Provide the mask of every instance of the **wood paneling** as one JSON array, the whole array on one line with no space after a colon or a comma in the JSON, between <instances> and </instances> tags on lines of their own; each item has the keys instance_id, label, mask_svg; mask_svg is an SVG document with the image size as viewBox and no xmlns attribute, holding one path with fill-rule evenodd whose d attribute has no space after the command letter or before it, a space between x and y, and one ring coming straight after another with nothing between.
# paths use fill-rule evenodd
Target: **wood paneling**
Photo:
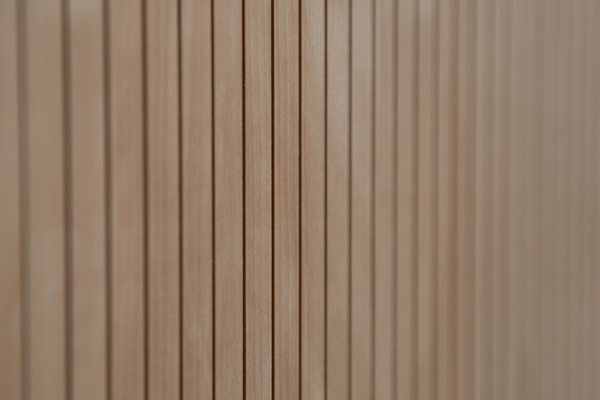
<instances>
[{"instance_id":1,"label":"wood paneling","mask_svg":"<svg viewBox=\"0 0 600 400\"><path fill-rule=\"evenodd\" d=\"M271 2L267 0L247 1L244 8L245 28L245 75L244 79L245 89L245 197L245 354L244 374L246 378L246 398L271 399L273 383L273 350L272 346L273 322L272 318L273 302L273 233L273 159L272 42Z\"/></svg>"},{"instance_id":2,"label":"wood paneling","mask_svg":"<svg viewBox=\"0 0 600 400\"><path fill-rule=\"evenodd\" d=\"M300 387L301 399L313 399L317 400L325 398L325 280L326 276L325 251L325 181L326 177L325 160L325 113L326 109L325 96L326 88L325 65L325 0L303 0L300 5L300 83L301 87L300 100L300 229L300 285L301 310L300 317Z\"/></svg>"},{"instance_id":3,"label":"wood paneling","mask_svg":"<svg viewBox=\"0 0 600 400\"><path fill-rule=\"evenodd\" d=\"M598 3L591 0L167 0L0 0L0 399L386 399L413 400L596 399L600 355L598 305L599 132Z\"/></svg>"},{"instance_id":4,"label":"wood paneling","mask_svg":"<svg viewBox=\"0 0 600 400\"><path fill-rule=\"evenodd\" d=\"M182 347L181 362L182 398L210 398L213 393L214 332L213 327L214 288L213 219L213 146L212 25L212 6L210 0L196 1L181 1L180 16L180 78L181 146L180 150L181 164L180 176L181 210L181 296L181 333Z\"/></svg>"},{"instance_id":5,"label":"wood paneling","mask_svg":"<svg viewBox=\"0 0 600 400\"><path fill-rule=\"evenodd\" d=\"M105 174L106 170L105 109L104 95L105 85L104 61L103 6L101 1L71 1L69 9L68 22L69 38L68 48L69 76L69 132L67 160L69 164L70 189L68 194L69 248L70 281L72 285L69 290L71 320L70 327L72 380L69 386L73 399L103 399L107 397L107 343L105 339L107 331L106 240L106 195Z\"/></svg>"},{"instance_id":6,"label":"wood paneling","mask_svg":"<svg viewBox=\"0 0 600 400\"><path fill-rule=\"evenodd\" d=\"M8 400L17 400L23 397L24 365L22 349L27 345L22 322L24 307L21 279L23 275L22 242L23 234L21 218L25 205L20 192L24 178L19 166L24 157L20 154L22 133L21 114L22 95L19 91L23 86L19 84L23 78L19 63L22 59L19 55L19 9L17 1L1 1L0 6L0 76L0 256L2 263L0 270L0 321L2 325L0 344L0 395Z\"/></svg>"}]
</instances>

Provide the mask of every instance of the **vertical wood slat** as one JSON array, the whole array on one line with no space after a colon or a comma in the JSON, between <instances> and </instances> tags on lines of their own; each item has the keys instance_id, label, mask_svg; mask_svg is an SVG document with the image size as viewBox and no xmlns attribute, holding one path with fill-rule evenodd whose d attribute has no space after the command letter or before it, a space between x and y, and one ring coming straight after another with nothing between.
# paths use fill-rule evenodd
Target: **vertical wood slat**
<instances>
[{"instance_id":1,"label":"vertical wood slat","mask_svg":"<svg viewBox=\"0 0 600 400\"><path fill-rule=\"evenodd\" d=\"M568 244L570 205L569 193L570 159L570 147L569 138L571 110L569 104L571 96L571 88L569 82L571 63L570 51L571 35L571 16L572 12L570 2L561 0L559 4L558 42L559 52L558 79L557 77L559 107L557 115L557 127L558 131L557 146L558 150L557 159L557 219L556 242L556 260L557 264L556 279L556 345L555 349L557 366L555 374L556 386L556 395L558 399L569 397L569 369L568 365L569 343L568 317L569 313L569 248Z\"/></svg>"},{"instance_id":2,"label":"vertical wood slat","mask_svg":"<svg viewBox=\"0 0 600 400\"><path fill-rule=\"evenodd\" d=\"M243 138L242 37L242 2L238 0L213 3L214 41L214 136L214 193L215 287L215 398L220 399L241 398L243 391L243 370L242 366L243 348L243 177Z\"/></svg>"},{"instance_id":3,"label":"vertical wood slat","mask_svg":"<svg viewBox=\"0 0 600 400\"><path fill-rule=\"evenodd\" d=\"M183 0L180 8L181 112L181 200L182 268L181 273L182 323L182 398L211 398L213 394L213 298L214 266L213 243L213 126L212 67L212 4L210 0L196 1Z\"/></svg>"},{"instance_id":4,"label":"vertical wood slat","mask_svg":"<svg viewBox=\"0 0 600 400\"><path fill-rule=\"evenodd\" d=\"M557 332L556 311L558 306L557 297L557 250L556 235L558 219L557 213L558 209L558 140L559 131L558 126L559 104L558 96L559 48L559 14L560 2L556 0L547 2L544 11L544 28L546 40L544 46L544 92L541 100L543 104L543 182L543 201L542 208L543 216L541 233L543 242L542 267L542 307L541 314L543 331L541 341L542 350L541 381L541 398L550 400L557 398L556 387L556 356Z\"/></svg>"},{"instance_id":5,"label":"vertical wood slat","mask_svg":"<svg viewBox=\"0 0 600 400\"><path fill-rule=\"evenodd\" d=\"M300 5L300 110L300 177L300 223L301 227L300 246L301 271L300 292L301 303L300 342L300 393L302 399L325 399L325 276L326 272L325 211L325 140L325 91L326 87L325 66L325 0L301 0Z\"/></svg>"},{"instance_id":6,"label":"vertical wood slat","mask_svg":"<svg viewBox=\"0 0 600 400\"><path fill-rule=\"evenodd\" d=\"M512 73L511 75L512 5L510 1L496 1L495 42L494 66L495 70L494 91L494 125L493 129L494 167L494 183L493 250L493 334L493 398L497 400L508 398L509 361L509 296L510 234L509 230L510 212L510 127L511 115L510 102Z\"/></svg>"},{"instance_id":7,"label":"vertical wood slat","mask_svg":"<svg viewBox=\"0 0 600 400\"><path fill-rule=\"evenodd\" d=\"M272 52L271 0L260 0L246 2L244 7L245 35L245 169L245 295L246 331L245 360L246 398L270 399L272 395L272 333L273 329L272 322L272 261L273 250L272 225L272 156L273 152L272 143Z\"/></svg>"},{"instance_id":8,"label":"vertical wood slat","mask_svg":"<svg viewBox=\"0 0 600 400\"><path fill-rule=\"evenodd\" d=\"M106 334L107 330L106 293L106 196L105 135L104 32L103 5L101 1L87 1L73 0L68 3L69 59L64 61L69 64L70 114L70 154L66 154L70 170L69 229L71 276L70 298L72 351L70 364L72 369L71 393L74 399L103 399L107 397L107 364Z\"/></svg>"},{"instance_id":9,"label":"vertical wood slat","mask_svg":"<svg viewBox=\"0 0 600 400\"><path fill-rule=\"evenodd\" d=\"M456 238L456 133L457 60L457 2L453 0L441 0L439 4L439 75L438 164L437 180L438 188L438 244L437 333L438 359L437 394L440 399L452 400L456 398Z\"/></svg>"},{"instance_id":10,"label":"vertical wood slat","mask_svg":"<svg viewBox=\"0 0 600 400\"><path fill-rule=\"evenodd\" d=\"M569 244L569 277L570 293L569 316L570 346L569 350L570 382L570 398L582 398L582 383L583 369L581 363L582 350L581 345L581 316L582 312L581 295L581 283L582 262L581 245L582 239L581 224L582 220L581 201L582 146L583 146L581 133L583 112L582 101L584 67L583 63L584 51L583 47L585 4L584 0L572 1L572 32L570 48L572 61L572 67L570 71L571 99L567 107L571 107L570 154L570 216L569 225L570 229Z\"/></svg>"},{"instance_id":11,"label":"vertical wood slat","mask_svg":"<svg viewBox=\"0 0 600 400\"><path fill-rule=\"evenodd\" d=\"M527 346L527 316L526 289L528 265L527 252L531 250L527 235L527 172L527 145L528 133L531 128L528 95L528 85L527 62L530 60L528 42L529 37L528 2L513 2L513 16L512 70L513 76L511 90L511 151L510 168L511 172L510 235L510 279L509 314L511 318L509 337L509 366L510 370L509 385L509 398L515 398L528 395L528 381L524 379L528 371Z\"/></svg>"},{"instance_id":12,"label":"vertical wood slat","mask_svg":"<svg viewBox=\"0 0 600 400\"><path fill-rule=\"evenodd\" d=\"M595 239L596 219L594 192L594 180L596 175L593 171L596 157L594 150L597 146L597 132L594 132L593 123L596 114L594 106L594 40L595 2L588 0L585 16L585 68L583 104L585 116L583 120L584 148L584 193L583 220L584 244L584 277L583 281L584 289L584 312L583 323L584 337L583 342L584 350L583 357L585 390L582 398L591 399L595 398L594 384L596 380L595 363L596 346L594 342L594 325L595 321L594 306L595 286L593 282L597 279L596 257L593 249L597 243Z\"/></svg>"},{"instance_id":13,"label":"vertical wood slat","mask_svg":"<svg viewBox=\"0 0 600 400\"><path fill-rule=\"evenodd\" d=\"M300 63L299 59L300 47L299 4L294 2L275 2L273 4L273 103L274 125L273 129L274 163L273 167L274 213L273 229L274 241L274 268L273 272L274 288L274 331L273 344L274 370L273 374L274 398L299 399L300 395L300 263L300 135L299 127Z\"/></svg>"},{"instance_id":14,"label":"vertical wood slat","mask_svg":"<svg viewBox=\"0 0 600 400\"><path fill-rule=\"evenodd\" d=\"M395 300L395 237L396 233L395 216L395 165L396 161L395 130L395 49L395 29L396 17L394 2L386 0L376 0L375 9L374 100L375 104L374 123L374 205L375 209L374 218L374 328L374 381L376 398L392 398L395 394L395 355L394 351L395 329L394 323L396 316L394 312Z\"/></svg>"},{"instance_id":15,"label":"vertical wood slat","mask_svg":"<svg viewBox=\"0 0 600 400\"><path fill-rule=\"evenodd\" d=\"M327 56L326 78L327 82L326 149L326 220L326 262L327 268L326 285L326 315L326 362L327 389L326 398L348 398L350 394L350 261L350 104L350 0L326 1L327 29Z\"/></svg>"},{"instance_id":16,"label":"vertical wood slat","mask_svg":"<svg viewBox=\"0 0 600 400\"><path fill-rule=\"evenodd\" d=\"M437 76L438 66L438 29L437 25L439 9L438 0L420 0L419 5L419 48L418 149L418 200L417 217L418 221L417 234L418 249L417 253L418 279L417 290L418 318L417 322L418 376L418 400L434 400L437 387L436 315L437 263L437 164L438 136L437 126L438 98Z\"/></svg>"},{"instance_id":17,"label":"vertical wood slat","mask_svg":"<svg viewBox=\"0 0 600 400\"><path fill-rule=\"evenodd\" d=\"M558 126L559 104L558 96L559 40L559 1L546 2L544 26L546 40L544 46L544 91L542 100L544 109L543 122L543 204L542 239L543 243L542 268L542 336L541 395L543 399L552 399L557 398L556 387L556 345L557 341L556 322L556 310L558 306L557 291L557 272L558 268L556 242L558 199L557 193L558 179Z\"/></svg>"},{"instance_id":18,"label":"vertical wood slat","mask_svg":"<svg viewBox=\"0 0 600 400\"><path fill-rule=\"evenodd\" d=\"M398 2L397 17L397 111L397 147L396 151L397 163L397 205L396 216L397 220L396 253L397 257L396 304L396 370L397 374L396 381L397 399L415 399L417 394L416 351L417 332L416 327L416 292L417 272L416 263L417 181L417 107L416 103L418 87L418 0L403 0Z\"/></svg>"},{"instance_id":19,"label":"vertical wood slat","mask_svg":"<svg viewBox=\"0 0 600 400\"><path fill-rule=\"evenodd\" d=\"M22 230L20 217L24 203L20 197L20 180L25 180L24 173L19 166L23 156L20 152L19 138L22 134L20 120L19 98L23 96L19 91L19 40L18 36L20 27L17 1L1 1L0 6L0 78L0 258L2 264L0 271L0 322L1 328L0 351L0 395L7 400L21 399L24 394L22 390L23 369L22 350L25 334L22 330L22 322L24 306L22 299L21 270L22 266L21 241Z\"/></svg>"},{"instance_id":20,"label":"vertical wood slat","mask_svg":"<svg viewBox=\"0 0 600 400\"><path fill-rule=\"evenodd\" d=\"M540 399L541 391L541 340L542 332L541 327L542 263L542 254L543 246L541 233L543 213L543 203L542 184L543 150L542 132L543 124L543 111L541 99L543 94L544 54L544 35L543 26L545 11L545 1L533 0L529 5L529 38L528 89L528 98L531 124L529 129L527 142L528 150L527 184L528 192L527 196L528 236L528 268L526 293L527 321L527 339L528 389L527 396L532 399Z\"/></svg>"},{"instance_id":21,"label":"vertical wood slat","mask_svg":"<svg viewBox=\"0 0 600 400\"><path fill-rule=\"evenodd\" d=\"M52 400L65 398L67 389L67 353L66 332L67 328L66 303L66 267L65 169L65 146L63 46L63 9L60 1L34 1L27 1L26 8L27 66L25 72L27 76L28 121L27 125L28 185L29 224L27 228L29 235L27 273L29 277L30 329L30 396L31 400L44 399Z\"/></svg>"},{"instance_id":22,"label":"vertical wood slat","mask_svg":"<svg viewBox=\"0 0 600 400\"><path fill-rule=\"evenodd\" d=\"M475 223L474 227L475 247L475 266L474 271L475 291L475 343L474 392L475 398L490 398L492 394L493 348L492 344L493 288L492 252L493 246L493 223L494 189L493 185L494 167L494 146L493 136L494 116L495 36L495 1L483 1L477 4L476 72L475 149Z\"/></svg>"},{"instance_id":23,"label":"vertical wood slat","mask_svg":"<svg viewBox=\"0 0 600 400\"><path fill-rule=\"evenodd\" d=\"M474 125L474 106L475 86L472 80L475 72L475 56L476 2L472 0L458 0L458 43L457 136L457 251L457 345L457 399L472 400L474 395L474 384L472 380L474 372L474 322L473 318L474 290L473 272L474 240L472 232L474 221L473 209L474 183Z\"/></svg>"},{"instance_id":24,"label":"vertical wood slat","mask_svg":"<svg viewBox=\"0 0 600 400\"><path fill-rule=\"evenodd\" d=\"M588 16L588 43L587 47L589 60L588 69L591 75L588 79L587 116L587 129L590 140L586 147L589 151L590 162L588 171L590 196L590 210L588 215L589 233L589 246L587 250L590 258L589 265L590 275L587 279L590 291L588 319L590 323L589 328L589 345L592 349L587 353L590 358L589 371L589 398L593 399L600 396L600 388L597 377L599 371L599 352L600 348L597 339L599 335L598 326L598 295L597 286L599 274L596 266L599 260L597 251L599 214L598 209L598 182L597 177L598 165L597 152L599 148L598 131L598 114L594 111L598 108L599 84L598 74L593 72L598 70L598 28L594 22L598 17L598 4L593 1L589 3Z\"/></svg>"},{"instance_id":25,"label":"vertical wood slat","mask_svg":"<svg viewBox=\"0 0 600 400\"><path fill-rule=\"evenodd\" d=\"M110 393L115 400L133 399L138 400L145 398L145 338L145 250L144 233L146 229L145 217L144 174L144 100L142 2L138 0L110 1L108 5L108 58L109 146L110 159L109 174L109 219L110 275L109 279L110 315L109 353L110 357Z\"/></svg>"},{"instance_id":26,"label":"vertical wood slat","mask_svg":"<svg viewBox=\"0 0 600 400\"><path fill-rule=\"evenodd\" d=\"M373 72L374 9L371 1L363 0L352 0L351 11L351 137L351 284L351 398L359 400L371 398L374 393L374 328L373 324L374 276L373 264L374 250L374 206L373 202L374 156L374 89Z\"/></svg>"},{"instance_id":27,"label":"vertical wood slat","mask_svg":"<svg viewBox=\"0 0 600 400\"><path fill-rule=\"evenodd\" d=\"M149 1L145 5L144 11L146 79L146 177L147 227L146 231L147 249L147 323L147 395L152 399L169 399L178 397L180 390L180 294L180 272L179 153L179 103L178 2Z\"/></svg>"}]
</instances>

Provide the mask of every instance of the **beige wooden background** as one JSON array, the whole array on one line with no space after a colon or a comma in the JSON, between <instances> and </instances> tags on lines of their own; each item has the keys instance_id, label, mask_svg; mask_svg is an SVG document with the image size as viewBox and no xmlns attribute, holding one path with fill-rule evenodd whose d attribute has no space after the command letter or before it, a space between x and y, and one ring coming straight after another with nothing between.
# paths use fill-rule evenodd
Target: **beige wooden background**
<instances>
[{"instance_id":1,"label":"beige wooden background","mask_svg":"<svg viewBox=\"0 0 600 400\"><path fill-rule=\"evenodd\" d=\"M0 0L0 400L53 400L230 399L593 400L600 399L599 192L600 0Z\"/></svg>"}]
</instances>

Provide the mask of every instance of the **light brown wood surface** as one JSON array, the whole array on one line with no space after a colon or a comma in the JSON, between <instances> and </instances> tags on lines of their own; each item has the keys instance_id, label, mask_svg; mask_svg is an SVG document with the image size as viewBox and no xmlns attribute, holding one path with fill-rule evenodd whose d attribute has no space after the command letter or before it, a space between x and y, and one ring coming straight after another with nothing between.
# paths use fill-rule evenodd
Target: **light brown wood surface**
<instances>
[{"instance_id":1,"label":"light brown wood surface","mask_svg":"<svg viewBox=\"0 0 600 400\"><path fill-rule=\"evenodd\" d=\"M106 28L108 65L107 100L108 107L107 138L110 164L107 169L108 195L107 211L108 215L109 261L108 293L109 297L109 331L107 341L109 349L109 370L108 391L113 399L144 399L146 395L146 282L145 231L147 227L146 220L144 148L145 123L144 100L145 92L144 88L142 2L137 0L125 1L110 1L108 11Z\"/></svg>"},{"instance_id":2,"label":"light brown wood surface","mask_svg":"<svg viewBox=\"0 0 600 400\"><path fill-rule=\"evenodd\" d=\"M300 389L301 399L325 399L325 282L326 276L325 243L325 182L326 178L325 161L325 105L326 82L325 77L325 0L305 0L300 3L300 102L300 233L300 310Z\"/></svg>"},{"instance_id":3,"label":"light brown wood surface","mask_svg":"<svg viewBox=\"0 0 600 400\"><path fill-rule=\"evenodd\" d=\"M350 212L350 79L350 0L327 1L326 17L327 34L326 41L326 173L326 338L326 398L348 398L350 394L350 279L350 237L351 233Z\"/></svg>"},{"instance_id":4,"label":"light brown wood surface","mask_svg":"<svg viewBox=\"0 0 600 400\"><path fill-rule=\"evenodd\" d=\"M69 230L68 262L70 287L69 292L70 334L71 348L69 364L73 367L69 391L73 399L103 399L107 397L107 343L105 339L107 331L107 301L106 280L107 274L106 195L105 174L106 170L105 109L104 94L105 90L103 16L103 6L101 1L74 1L70 3L68 19L69 47L67 52L69 65L69 103L67 155L70 183L70 189L67 195Z\"/></svg>"},{"instance_id":5,"label":"light brown wood surface","mask_svg":"<svg viewBox=\"0 0 600 400\"><path fill-rule=\"evenodd\" d=\"M273 231L273 156L272 47L271 2L267 0L247 1L244 8L245 28L245 81L245 184L245 312L245 362L244 367L246 398L272 399L273 375L273 350L272 346L273 330Z\"/></svg>"},{"instance_id":6,"label":"light brown wood surface","mask_svg":"<svg viewBox=\"0 0 600 400\"><path fill-rule=\"evenodd\" d=\"M66 399L200 399L593 400L600 392L599 244L599 114L600 84L597 22L600 6L595 0L21 0L0 0L0 399Z\"/></svg>"},{"instance_id":7,"label":"light brown wood surface","mask_svg":"<svg viewBox=\"0 0 600 400\"><path fill-rule=\"evenodd\" d=\"M180 85L181 139L180 158L181 232L181 312L181 333L182 347L181 394L183 398L210 398L213 393L214 332L213 327L214 288L213 187L213 149L212 22L212 6L210 1L182 1L180 11Z\"/></svg>"},{"instance_id":8,"label":"light brown wood surface","mask_svg":"<svg viewBox=\"0 0 600 400\"><path fill-rule=\"evenodd\" d=\"M351 399L368 399L374 396L374 219L374 120L374 52L373 43L375 11L373 2L362 0L351 0L351 58L350 62L351 74L351 140L351 192L350 196L351 208L350 222L351 226L351 280L350 365Z\"/></svg>"},{"instance_id":9,"label":"light brown wood surface","mask_svg":"<svg viewBox=\"0 0 600 400\"><path fill-rule=\"evenodd\" d=\"M8 400L17 400L23 397L23 384L25 364L22 359L22 350L26 345L22 327L24 313L22 277L23 266L22 249L24 235L21 219L24 208L22 197L22 174L20 170L22 138L22 95L19 91L23 86L19 85L24 76L19 71L21 59L19 51L19 12L23 9L19 7L17 1L2 1L0 5L0 55L0 130L0 205L0 257L2 264L0 271L0 320L3 325L0 338L0 394Z\"/></svg>"}]
</instances>

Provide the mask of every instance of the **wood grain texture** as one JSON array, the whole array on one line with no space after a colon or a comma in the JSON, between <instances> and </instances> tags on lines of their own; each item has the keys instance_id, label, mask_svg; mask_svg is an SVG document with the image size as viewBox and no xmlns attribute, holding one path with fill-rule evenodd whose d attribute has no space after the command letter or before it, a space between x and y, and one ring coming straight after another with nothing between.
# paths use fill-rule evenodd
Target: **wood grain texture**
<instances>
[{"instance_id":1,"label":"wood grain texture","mask_svg":"<svg viewBox=\"0 0 600 400\"><path fill-rule=\"evenodd\" d=\"M139 400L145 398L146 392L145 376L146 372L145 297L145 233L146 227L145 216L146 208L144 188L145 183L144 170L144 100L142 4L139 0L110 1L107 29L108 45L109 91L109 144L110 160L109 215L110 303L110 380L109 391L114 400L134 399Z\"/></svg>"},{"instance_id":2,"label":"wood grain texture","mask_svg":"<svg viewBox=\"0 0 600 400\"><path fill-rule=\"evenodd\" d=\"M242 366L243 348L243 173L243 146L242 37L242 3L238 0L213 3L214 39L214 130L214 193L215 287L215 398L220 399L241 398L243 391L243 370Z\"/></svg>"},{"instance_id":3,"label":"wood grain texture","mask_svg":"<svg viewBox=\"0 0 600 400\"><path fill-rule=\"evenodd\" d=\"M213 143L212 42L212 3L208 1L186 1L180 3L180 32L181 125L181 214L182 268L181 273L182 319L182 397L187 398L210 398L213 394L213 299L214 265L213 242Z\"/></svg>"},{"instance_id":4,"label":"wood grain texture","mask_svg":"<svg viewBox=\"0 0 600 400\"><path fill-rule=\"evenodd\" d=\"M351 315L351 398L358 400L372 398L374 394L374 286L374 153L374 63L373 56L375 11L372 2L364 0L353 0L351 6L351 165Z\"/></svg>"},{"instance_id":5,"label":"wood grain texture","mask_svg":"<svg viewBox=\"0 0 600 400\"><path fill-rule=\"evenodd\" d=\"M63 64L64 49L63 42L63 9L60 1L31 1L26 3L26 32L27 64L26 69L28 109L27 135L28 171L28 236L28 253L27 269L29 292L29 335L30 395L31 400L44 399L64 399L69 383L67 379L67 338L66 265L65 169L65 110Z\"/></svg>"},{"instance_id":6,"label":"wood grain texture","mask_svg":"<svg viewBox=\"0 0 600 400\"><path fill-rule=\"evenodd\" d=\"M302 399L325 399L325 279L326 275L325 208L326 185L325 152L326 137L325 128L325 92L326 88L325 65L325 0L303 0L300 4L300 52L301 56L300 97L300 155L300 205L301 209L300 230L301 287L300 292L301 303L300 342L300 393Z\"/></svg>"},{"instance_id":7,"label":"wood grain texture","mask_svg":"<svg viewBox=\"0 0 600 400\"><path fill-rule=\"evenodd\" d=\"M20 121L20 97L24 96L19 91L19 40L18 35L20 22L17 1L1 1L0 6L0 159L0 256L2 263L0 270L0 395L7 400L17 400L23 397L22 387L23 371L22 350L25 338L22 321L24 313L21 279L21 271L23 258L21 252L22 231L20 218L24 205L20 196L20 180L25 180L24 171L19 167L23 156L20 152L20 137L23 133Z\"/></svg>"},{"instance_id":8,"label":"wood grain texture","mask_svg":"<svg viewBox=\"0 0 600 400\"><path fill-rule=\"evenodd\" d=\"M105 147L106 139L104 63L104 24L103 5L101 1L88 1L72 0L69 4L68 26L70 39L68 52L70 103L70 154L66 155L70 165L70 224L69 229L71 276L70 300L72 349L70 362L72 367L71 393L73 399L107 399L107 350L106 346L107 320L106 276L107 272L106 213L106 160Z\"/></svg>"},{"instance_id":9,"label":"wood grain texture","mask_svg":"<svg viewBox=\"0 0 600 400\"><path fill-rule=\"evenodd\" d=\"M326 316L326 364L327 388L326 398L348 398L350 394L350 228L350 67L350 1L346 0L326 1L327 53L326 78L327 82L326 149L326 258L327 271L326 282Z\"/></svg>"},{"instance_id":10,"label":"wood grain texture","mask_svg":"<svg viewBox=\"0 0 600 400\"><path fill-rule=\"evenodd\" d=\"M273 2L273 67L274 125L273 129L274 163L274 204L274 268L273 272L274 288L274 331L273 344L274 370L273 374L274 386L273 398L278 399L300 399L300 393L300 203L300 133L299 129L300 85L300 45L299 4L292 2Z\"/></svg>"},{"instance_id":11,"label":"wood grain texture","mask_svg":"<svg viewBox=\"0 0 600 400\"><path fill-rule=\"evenodd\" d=\"M273 360L272 348L273 296L272 292L273 242L272 222L273 208L273 181L272 104L272 49L271 2L267 0L245 2L245 124L245 247L245 297L246 339L245 356L246 398L255 398L268 399L272 398Z\"/></svg>"},{"instance_id":12,"label":"wood grain texture","mask_svg":"<svg viewBox=\"0 0 600 400\"><path fill-rule=\"evenodd\" d=\"M600 86L597 18L600 8L595 0L221 0L0 0L0 398L10 399L303 399L367 399L440 400L595 399L599 392L598 244L598 140Z\"/></svg>"},{"instance_id":13,"label":"wood grain texture","mask_svg":"<svg viewBox=\"0 0 600 400\"><path fill-rule=\"evenodd\" d=\"M180 132L179 104L178 3L174 1L150 1L145 4L146 108L146 163L147 239L147 323L147 394L150 399L169 399L178 397L180 392L180 238L179 138Z\"/></svg>"}]
</instances>

